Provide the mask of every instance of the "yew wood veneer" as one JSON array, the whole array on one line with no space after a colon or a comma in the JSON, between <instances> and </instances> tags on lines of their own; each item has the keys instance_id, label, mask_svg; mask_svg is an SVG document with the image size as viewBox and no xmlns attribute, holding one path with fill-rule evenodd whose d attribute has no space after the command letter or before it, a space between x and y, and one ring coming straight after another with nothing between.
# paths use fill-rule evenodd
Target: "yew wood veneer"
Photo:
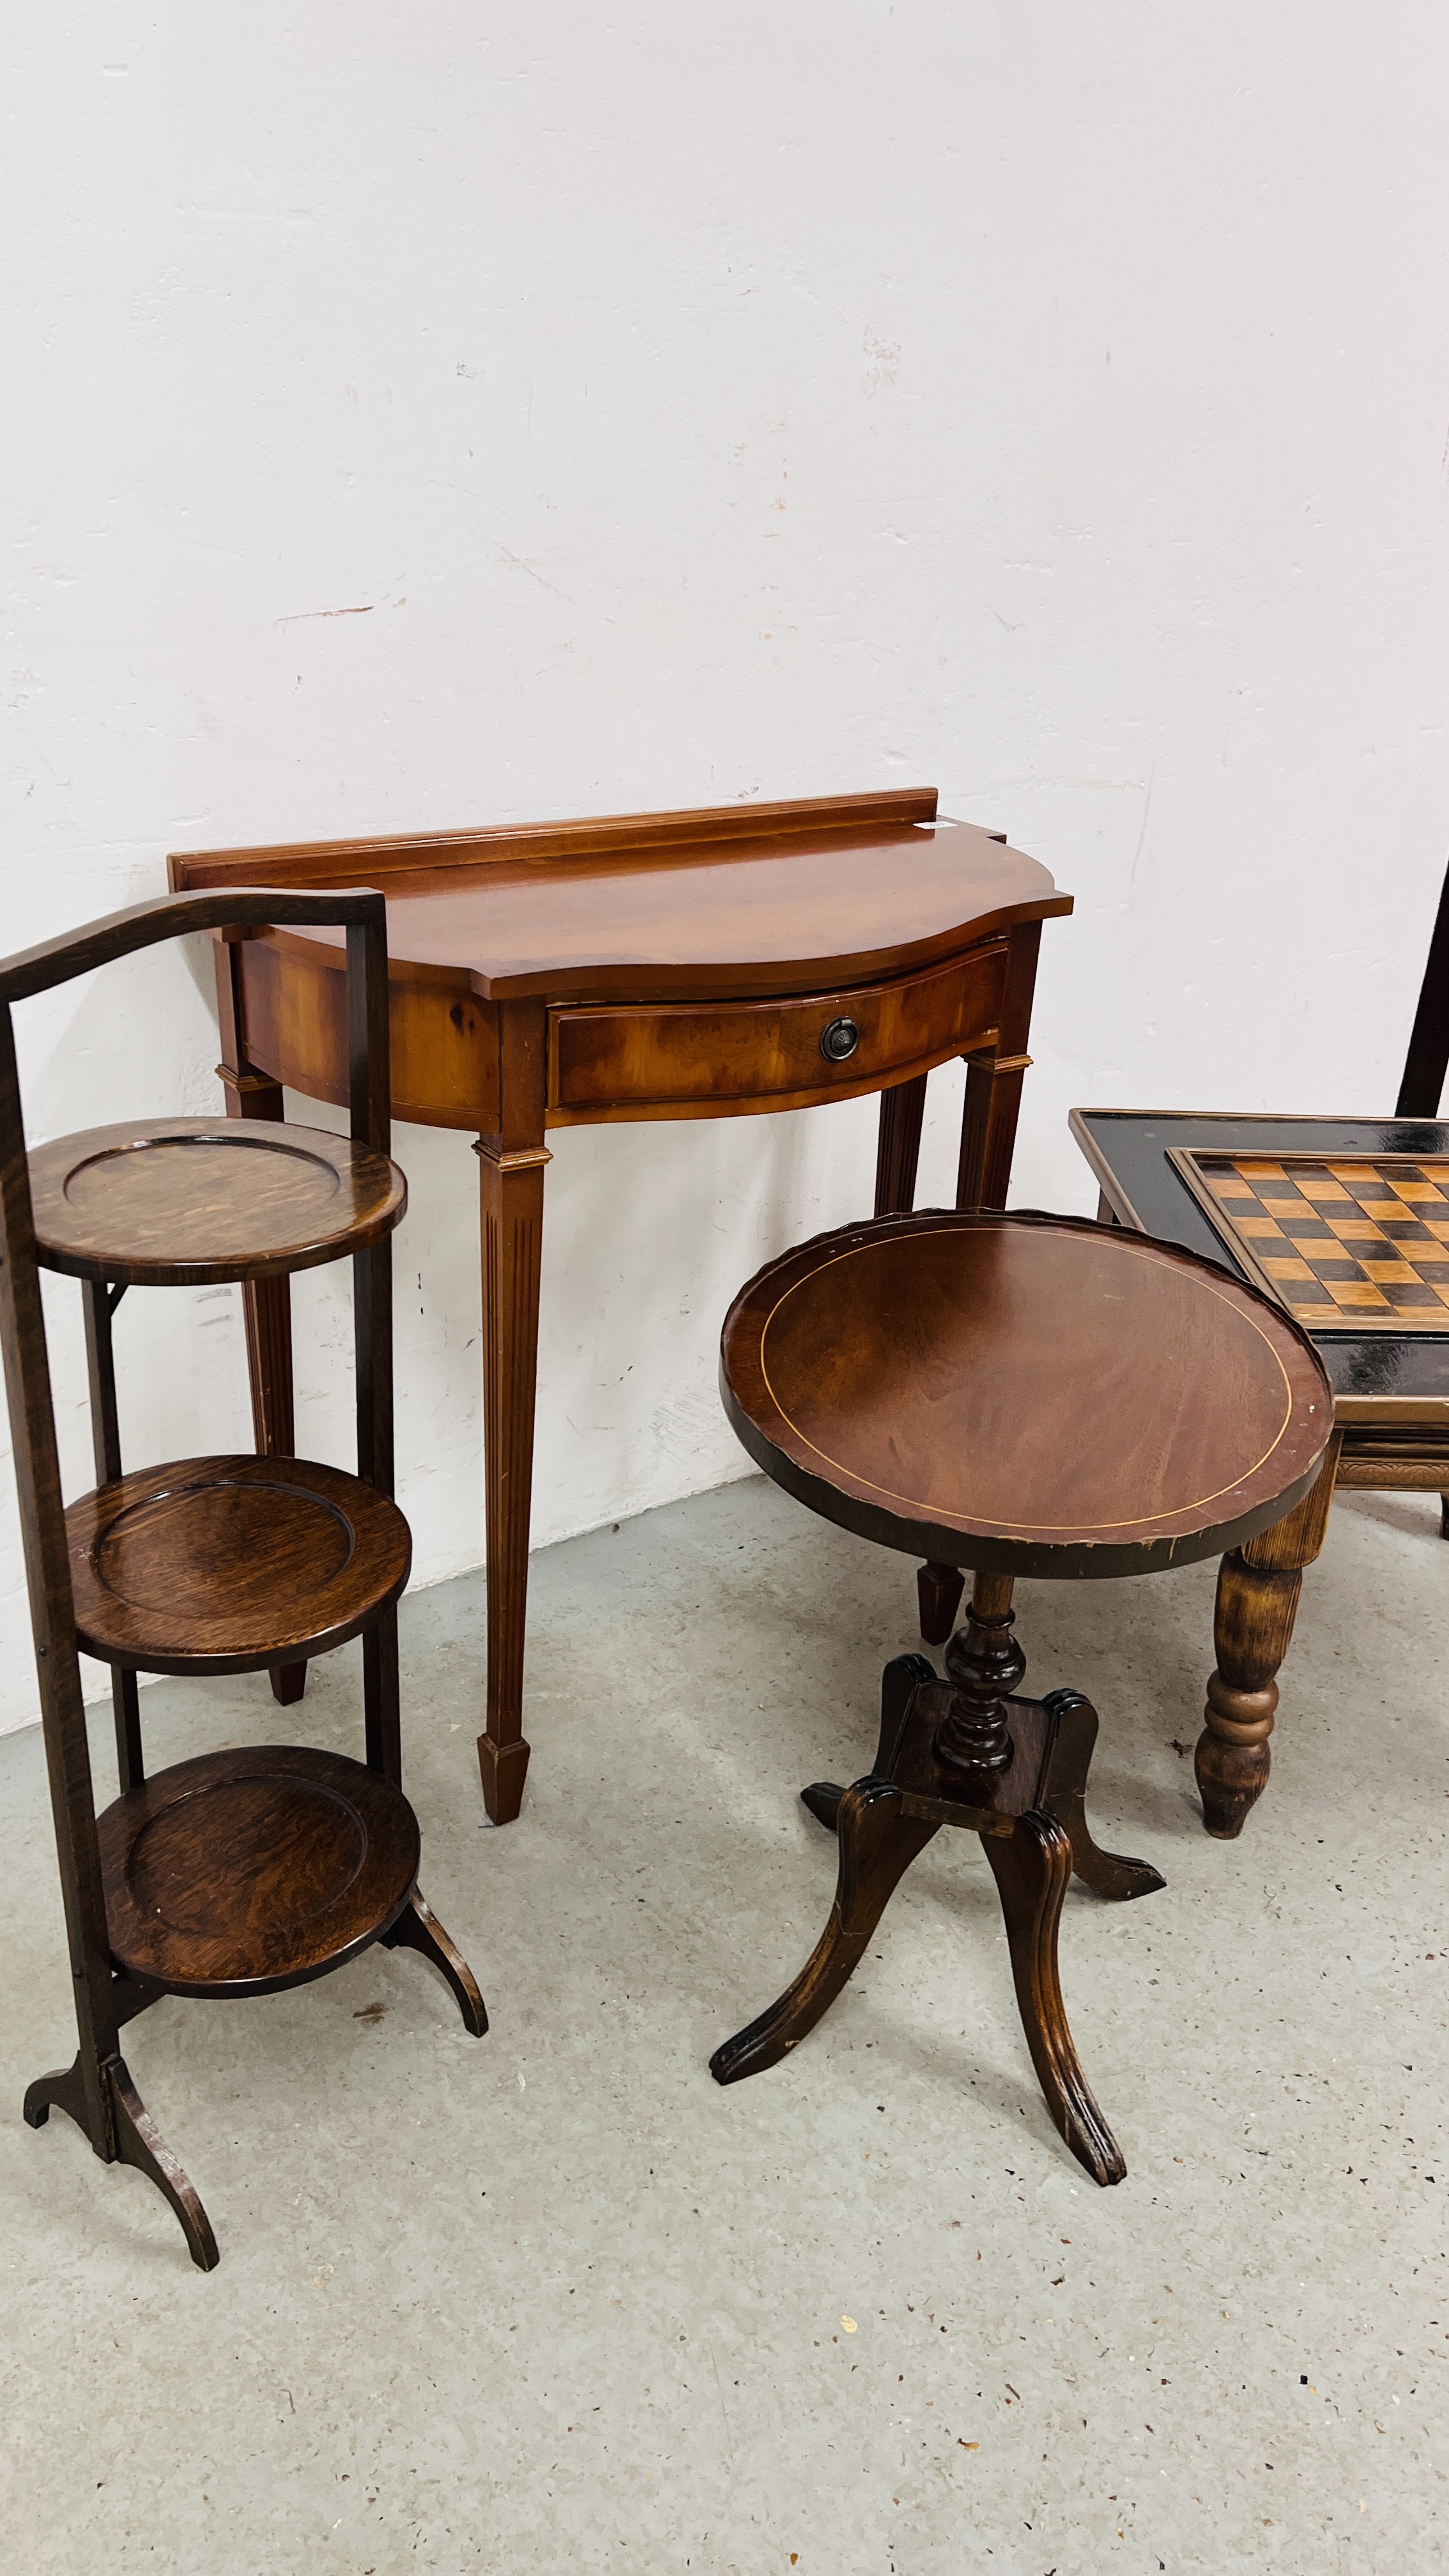
<instances>
[{"instance_id":1,"label":"yew wood veneer","mask_svg":"<svg viewBox=\"0 0 1449 2576\"><path fill-rule=\"evenodd\" d=\"M961 1207L1005 1204L1042 921L1072 910L1043 867L983 830L939 818L934 789L862 797L172 856L172 888L377 886L387 895L393 1114L476 1134L482 1198L488 1658L486 1730L478 1743L488 1813L500 1823L518 1814L530 1748L522 1736L522 1690L544 1168L548 1129L572 1124L734 1116L882 1093L875 1204L878 1215L911 1207L926 1081L931 1068L959 1054L969 1065L958 1190ZM223 1078L234 1114L281 1119L284 1084L314 1099L346 1097L342 947L326 929L277 929L217 945ZM293 1440L288 1290L278 1279L248 1288L248 1335L257 1444L263 1454L290 1454Z\"/></svg>"}]
</instances>

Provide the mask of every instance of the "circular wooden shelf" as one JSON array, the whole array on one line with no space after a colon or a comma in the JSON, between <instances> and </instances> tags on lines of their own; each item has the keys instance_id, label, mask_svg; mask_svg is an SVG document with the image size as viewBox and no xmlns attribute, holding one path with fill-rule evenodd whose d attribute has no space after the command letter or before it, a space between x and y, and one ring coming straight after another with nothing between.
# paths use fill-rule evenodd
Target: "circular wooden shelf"
<instances>
[{"instance_id":1,"label":"circular wooden shelf","mask_svg":"<svg viewBox=\"0 0 1449 2576\"><path fill-rule=\"evenodd\" d=\"M111 1949L118 1965L177 1994L218 1998L257 1994L305 1982L338 1966L390 1928L415 1886L420 1854L419 1824L401 1791L356 1761L311 1748L263 1747L218 1751L166 1769L119 1799L97 1818Z\"/></svg>"},{"instance_id":2,"label":"circular wooden shelf","mask_svg":"<svg viewBox=\"0 0 1449 2576\"><path fill-rule=\"evenodd\" d=\"M727 1412L745 1447L769 1475L826 1518L928 1561L1027 1575L1110 1578L1221 1553L1282 1518L1313 1484L1333 1426L1333 1395L1315 1348L1279 1307L1208 1261L1142 1235L1064 1217L984 1214L892 1217L819 1237L771 1264L741 1291L724 1324L720 1375Z\"/></svg>"},{"instance_id":3,"label":"circular wooden shelf","mask_svg":"<svg viewBox=\"0 0 1449 2576\"><path fill-rule=\"evenodd\" d=\"M175 1673L238 1672L324 1653L355 1635L405 1588L412 1553L408 1524L393 1502L357 1478L317 1462L243 1455L196 1458L138 1471L81 1498L66 1513L78 1642L83 1652L121 1667Z\"/></svg>"},{"instance_id":4,"label":"circular wooden shelf","mask_svg":"<svg viewBox=\"0 0 1449 2576\"><path fill-rule=\"evenodd\" d=\"M131 1122L86 1131L39 1147L28 1158L38 1255L42 1265L70 1275L137 1285L188 1285L286 1274L365 1249L397 1225L407 1205L405 1176L388 1157L320 1129L268 1121L197 1118Z\"/></svg>"}]
</instances>

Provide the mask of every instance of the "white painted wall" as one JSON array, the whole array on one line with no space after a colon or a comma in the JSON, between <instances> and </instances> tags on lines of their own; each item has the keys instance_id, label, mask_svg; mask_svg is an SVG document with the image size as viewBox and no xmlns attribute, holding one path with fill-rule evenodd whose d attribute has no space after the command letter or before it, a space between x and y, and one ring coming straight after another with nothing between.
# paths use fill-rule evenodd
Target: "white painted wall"
<instances>
[{"instance_id":1,"label":"white painted wall","mask_svg":"<svg viewBox=\"0 0 1449 2576\"><path fill-rule=\"evenodd\" d=\"M615 7L257 0L246 11L80 0L67 13L9 11L3 77L6 633L2 945L18 946L161 887L166 848L938 782L946 809L1009 831L1079 896L1075 921L1048 926L1016 1195L1079 1209L1094 1202L1064 1127L1073 1100L1376 1110L1391 1102L1446 847L1446 426L1449 420L1449 184L1441 133L1449 24L1432 0L1382 10L1059 0L739 0L725 13L630 0ZM536 1536L545 1541L741 1471L714 1394L714 1341L728 1294L775 1247L867 1204L873 1111L867 1104L782 1120L562 1133L549 1177ZM400 1129L414 1200L400 1247L401 1488L427 1580L481 1557L474 1163L466 1138ZM138 1111L216 1105L205 959L169 951L24 1015L34 1133ZM118 1322L130 1458L247 1438L237 1294L133 1296ZM302 1442L345 1461L347 1316L337 1276L298 1284ZM0 1727L33 1715L33 1668L7 1476L0 1525ZM72 1490L89 1481L76 1291L53 1297L57 1383ZM949 1194L959 1086L937 1076L921 1197Z\"/></svg>"}]
</instances>

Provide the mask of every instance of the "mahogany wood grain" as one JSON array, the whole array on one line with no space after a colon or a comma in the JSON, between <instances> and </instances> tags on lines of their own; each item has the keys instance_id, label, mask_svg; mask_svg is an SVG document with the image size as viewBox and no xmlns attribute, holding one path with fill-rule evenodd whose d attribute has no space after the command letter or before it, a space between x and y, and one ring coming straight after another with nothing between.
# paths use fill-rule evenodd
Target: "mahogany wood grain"
<instances>
[{"instance_id":1,"label":"mahogany wood grain","mask_svg":"<svg viewBox=\"0 0 1449 2576\"><path fill-rule=\"evenodd\" d=\"M1067 1218L956 1214L884 1219L817 1238L764 1269L733 1304L722 1334L721 1386L733 1426L758 1464L823 1516L932 1562L1074 1578L1139 1573L1217 1552L1279 1519L1314 1483L1332 1431L1332 1396L1314 1347L1278 1306L1194 1256L1139 1236Z\"/></svg>"},{"instance_id":2,"label":"mahogany wood grain","mask_svg":"<svg viewBox=\"0 0 1449 2576\"><path fill-rule=\"evenodd\" d=\"M1049 2112L1066 2145L1098 2185L1110 2186L1126 2178L1126 2161L1083 2076L1067 2021L1058 1968L1058 1926L1072 1871L1071 1839L1061 1822L1049 1813L1029 1810L1009 1840L983 1835L983 1848L996 1881L1003 1912L1018 2006L1037 2077Z\"/></svg>"},{"instance_id":3,"label":"mahogany wood grain","mask_svg":"<svg viewBox=\"0 0 1449 2576\"><path fill-rule=\"evenodd\" d=\"M139 1470L79 1499L66 1513L75 1619L82 1650L110 1664L169 1673L235 1673L334 1649L356 1634L399 1596L406 1582L412 1549L407 1523L392 1501L362 1480L317 1462L220 1454Z\"/></svg>"},{"instance_id":4,"label":"mahogany wood grain","mask_svg":"<svg viewBox=\"0 0 1449 2576\"><path fill-rule=\"evenodd\" d=\"M1154 1572L1234 1546L1220 1582L1219 1671L1208 1697L1215 1766L1203 1791L1232 1792L1231 1759L1265 1762L1274 1646L1286 1625L1276 1595L1275 1546L1293 1513L1295 1563L1310 1546L1318 1495L1331 1489L1336 1438L1328 1377L1309 1339L1274 1302L1204 1260L1141 1234L1061 1217L962 1212L880 1219L818 1237L767 1266L735 1299L721 1335L721 1391L743 1446L774 1480L822 1516L878 1542L927 1557L927 1582L939 1592L954 1565L976 1568L967 1623L947 1647L945 1684L916 1656L887 1669L875 1769L849 1789L818 1781L802 1792L808 1810L839 1834L837 1901L815 1952L779 2000L714 2054L711 2071L725 2084L776 2063L808 2033L861 1960L898 1879L940 1824L980 1832L1002 1904L1019 2010L1043 2096L1063 2140L1099 2184L1121 2181L1126 2164L1083 2076L1066 2018L1056 1956L1063 1897L1074 1869L1096 1893L1121 1901L1162 1886L1152 1865L1100 1850L1086 1825L1085 1794L1097 1714L1076 1691L1027 1703L1011 1598L1016 1574L1082 1579Z\"/></svg>"},{"instance_id":5,"label":"mahogany wood grain","mask_svg":"<svg viewBox=\"0 0 1449 2576\"><path fill-rule=\"evenodd\" d=\"M260 1746L212 1752L163 1770L107 1808L97 1819L112 1955L119 1967L166 1993L230 1999L274 1991L311 1981L343 1963L389 1930L414 1891L421 1842L414 1812L399 1790L366 1766L336 1754L308 1748Z\"/></svg>"},{"instance_id":6,"label":"mahogany wood grain","mask_svg":"<svg viewBox=\"0 0 1449 2576\"><path fill-rule=\"evenodd\" d=\"M824 1933L801 1973L770 2008L717 2050L709 2063L717 2081L726 2085L780 2062L813 2028L864 1956L899 1878L942 1825L977 1831L997 1882L1023 2028L1050 2115L1071 2151L1100 2185L1122 2180L1126 2164L1082 2073L1068 2025L1058 1972L1057 1935L1066 1887L1074 1871L1098 1893L1119 1901L1152 1893L1164 1884L1155 1868L1099 1849L1086 1822L1084 1801L1097 1715L1081 1694L1062 1690L1041 1703L1006 1694L999 1686L1022 1677L1020 1649L1000 1650L1011 1621L1009 1579L978 1574L967 1632L954 1643L952 1681L942 1684L924 1657L898 1657L883 1674L880 1738L873 1770L846 1790L824 1781L801 1792L807 1809L839 1837L838 1892ZM991 1762L965 1768L956 1756L962 1733L991 1736Z\"/></svg>"},{"instance_id":7,"label":"mahogany wood grain","mask_svg":"<svg viewBox=\"0 0 1449 2576\"><path fill-rule=\"evenodd\" d=\"M864 1956L890 1898L904 1873L939 1831L940 1818L905 1815L902 1794L890 1781L867 1776L840 1794L834 1826L839 1842L838 1888L825 1931L799 1975L772 2006L715 2050L709 2068L717 2083L727 2086L779 2063L807 2035L842 1990Z\"/></svg>"},{"instance_id":8,"label":"mahogany wood grain","mask_svg":"<svg viewBox=\"0 0 1449 2576\"><path fill-rule=\"evenodd\" d=\"M191 1118L126 1121L58 1139L31 1152L30 1173L38 1258L44 1266L72 1276L131 1284L185 1286L289 1274L368 1248L399 1223L407 1204L406 1179L391 1159L323 1130L251 1120Z\"/></svg>"}]
</instances>

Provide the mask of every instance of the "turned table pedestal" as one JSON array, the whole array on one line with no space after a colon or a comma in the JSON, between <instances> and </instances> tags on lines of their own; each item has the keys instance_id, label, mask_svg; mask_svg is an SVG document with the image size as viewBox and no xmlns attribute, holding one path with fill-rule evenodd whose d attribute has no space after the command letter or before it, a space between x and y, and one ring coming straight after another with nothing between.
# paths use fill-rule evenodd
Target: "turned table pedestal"
<instances>
[{"instance_id":1,"label":"turned table pedestal","mask_svg":"<svg viewBox=\"0 0 1449 2576\"><path fill-rule=\"evenodd\" d=\"M1056 1935L1072 1873L1100 1896L1121 1901L1162 1887L1155 1868L1099 1849L1083 1807L1098 1716L1079 1692L1061 1689L1039 1702L1018 1695L1026 1661L1012 1631L1016 1577L1080 1580L1147 1574L1223 1551L1279 1521L1313 1489L1333 1433L1332 1390L1310 1341L1270 1300L1174 1246L1064 1217L980 1213L888 1218L821 1236L767 1267L739 1295L724 1325L720 1381L727 1411L750 1456L808 1508L868 1538L937 1564L976 1569L968 1621L946 1648L944 1682L924 1656L906 1655L886 1666L876 1760L851 1788L820 1782L802 1792L807 1808L839 1838L837 1895L813 1956L776 2004L716 2051L711 2071L726 2084L779 2062L811 2030L857 1966L899 1878L943 1825L979 1833L1001 1898L1021 2019L1047 2107L1065 2142L1099 2184L1120 2181L1126 2165L1078 2065L1059 1986Z\"/></svg>"}]
</instances>

